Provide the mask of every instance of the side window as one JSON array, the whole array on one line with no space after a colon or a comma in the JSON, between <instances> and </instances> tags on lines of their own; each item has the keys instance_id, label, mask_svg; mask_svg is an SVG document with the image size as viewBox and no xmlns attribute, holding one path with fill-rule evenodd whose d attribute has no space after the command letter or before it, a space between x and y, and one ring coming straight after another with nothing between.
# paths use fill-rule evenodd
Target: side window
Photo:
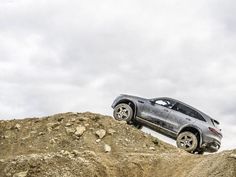
<instances>
[{"instance_id":1,"label":"side window","mask_svg":"<svg viewBox=\"0 0 236 177\"><path fill-rule=\"evenodd\" d=\"M197 119L202 121L206 121L198 112L184 105L178 103L171 109L173 109L187 115L191 117L193 117Z\"/></svg>"},{"instance_id":2,"label":"side window","mask_svg":"<svg viewBox=\"0 0 236 177\"><path fill-rule=\"evenodd\" d=\"M155 103L162 106L169 108L172 108L173 107L175 103L173 101L165 99L159 99L158 101L157 99Z\"/></svg>"},{"instance_id":3,"label":"side window","mask_svg":"<svg viewBox=\"0 0 236 177\"><path fill-rule=\"evenodd\" d=\"M204 121L206 122L206 121L202 116L201 114L197 113L197 117L195 117L199 120Z\"/></svg>"},{"instance_id":4,"label":"side window","mask_svg":"<svg viewBox=\"0 0 236 177\"><path fill-rule=\"evenodd\" d=\"M173 109L184 114L189 115L189 111L187 107L181 104L177 103L172 109Z\"/></svg>"}]
</instances>

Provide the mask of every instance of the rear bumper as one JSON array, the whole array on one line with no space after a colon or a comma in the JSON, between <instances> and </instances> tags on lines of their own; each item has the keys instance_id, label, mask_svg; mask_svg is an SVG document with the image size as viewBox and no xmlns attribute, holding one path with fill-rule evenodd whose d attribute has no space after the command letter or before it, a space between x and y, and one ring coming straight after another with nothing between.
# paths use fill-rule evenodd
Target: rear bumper
<instances>
[{"instance_id":1,"label":"rear bumper","mask_svg":"<svg viewBox=\"0 0 236 177\"><path fill-rule=\"evenodd\" d=\"M203 144L202 147L205 151L206 152L216 152L220 149L221 143L215 140L214 141L206 143Z\"/></svg>"}]
</instances>

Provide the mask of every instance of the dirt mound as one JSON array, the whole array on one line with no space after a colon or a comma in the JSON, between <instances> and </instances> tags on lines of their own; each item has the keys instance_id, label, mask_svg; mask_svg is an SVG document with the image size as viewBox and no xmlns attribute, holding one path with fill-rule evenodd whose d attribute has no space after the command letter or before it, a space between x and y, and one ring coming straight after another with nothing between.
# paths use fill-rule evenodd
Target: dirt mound
<instances>
[{"instance_id":1,"label":"dirt mound","mask_svg":"<svg viewBox=\"0 0 236 177\"><path fill-rule=\"evenodd\" d=\"M11 176L15 177L54 176L72 177L83 176L118 176L151 176L168 177L172 176L181 177L187 176L192 177L215 177L219 176L236 177L236 151L228 151L216 154L203 156L189 154L140 131L124 122L115 121L112 117L89 113L64 113L42 118L31 118L19 120L0 121L0 177Z\"/></svg>"}]
</instances>

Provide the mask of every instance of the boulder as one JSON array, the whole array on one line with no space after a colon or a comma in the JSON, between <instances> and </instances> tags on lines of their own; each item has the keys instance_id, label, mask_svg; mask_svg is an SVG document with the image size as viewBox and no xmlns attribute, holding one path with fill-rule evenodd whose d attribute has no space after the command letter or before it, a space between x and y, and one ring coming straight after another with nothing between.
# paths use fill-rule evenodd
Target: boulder
<instances>
[{"instance_id":1,"label":"boulder","mask_svg":"<svg viewBox=\"0 0 236 177\"><path fill-rule=\"evenodd\" d=\"M111 151L111 146L110 146L106 144L104 146L104 150L106 153Z\"/></svg>"},{"instance_id":2,"label":"boulder","mask_svg":"<svg viewBox=\"0 0 236 177\"><path fill-rule=\"evenodd\" d=\"M15 177L26 177L28 173L28 171L24 171L22 172L16 173L12 176Z\"/></svg>"},{"instance_id":3,"label":"boulder","mask_svg":"<svg viewBox=\"0 0 236 177\"><path fill-rule=\"evenodd\" d=\"M87 129L83 126L80 126L76 127L76 130L74 134L77 136L82 136L83 134L86 130Z\"/></svg>"},{"instance_id":4,"label":"boulder","mask_svg":"<svg viewBox=\"0 0 236 177\"><path fill-rule=\"evenodd\" d=\"M106 130L102 129L100 129L96 131L96 135L101 139L106 135Z\"/></svg>"}]
</instances>

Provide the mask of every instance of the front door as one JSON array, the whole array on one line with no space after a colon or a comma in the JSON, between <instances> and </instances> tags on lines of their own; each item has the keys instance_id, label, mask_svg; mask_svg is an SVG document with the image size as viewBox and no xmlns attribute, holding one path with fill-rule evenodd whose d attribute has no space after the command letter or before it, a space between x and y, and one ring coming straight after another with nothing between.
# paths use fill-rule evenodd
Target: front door
<instances>
[{"instance_id":1,"label":"front door","mask_svg":"<svg viewBox=\"0 0 236 177\"><path fill-rule=\"evenodd\" d=\"M149 104L143 105L142 110L142 111L139 116L150 122L163 128L165 128L169 130L172 130L173 126L171 121L168 120L168 117L172 110L170 108L175 104L166 99L157 99Z\"/></svg>"}]
</instances>

